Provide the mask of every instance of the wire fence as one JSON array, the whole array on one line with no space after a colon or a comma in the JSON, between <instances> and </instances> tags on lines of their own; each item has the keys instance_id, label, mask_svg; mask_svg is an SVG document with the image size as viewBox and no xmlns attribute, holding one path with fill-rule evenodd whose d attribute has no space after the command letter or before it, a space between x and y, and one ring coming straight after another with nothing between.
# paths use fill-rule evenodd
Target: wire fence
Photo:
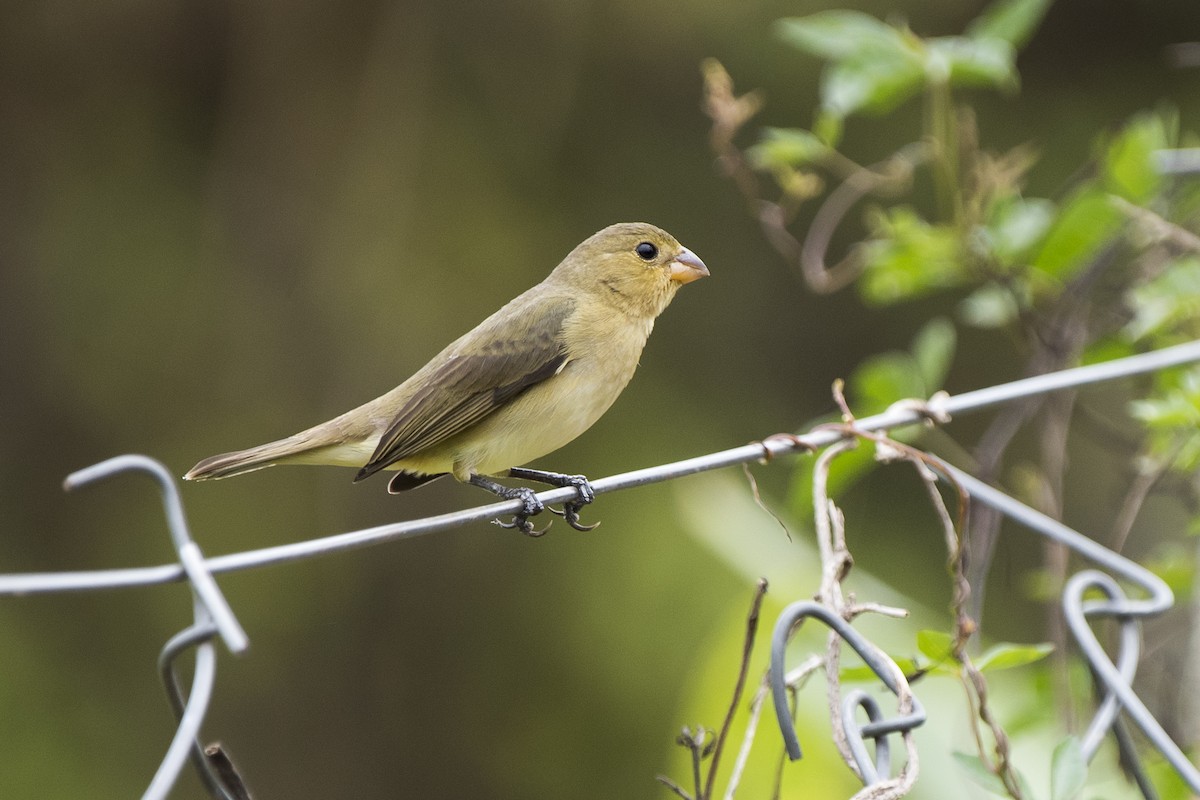
<instances>
[{"instance_id":1,"label":"wire fence","mask_svg":"<svg viewBox=\"0 0 1200 800\"><path fill-rule=\"evenodd\" d=\"M166 798L190 759L210 794L223 800L243 800L251 795L220 745L202 746L199 735L216 679L216 638L234 655L244 652L250 642L213 577L223 573L295 561L437 532L520 511L520 501L505 501L426 518L368 528L279 546L206 558L191 537L175 481L162 464L143 455L121 455L72 474L64 481L67 491L127 472L141 472L156 481L177 559L174 563L126 569L0 575L0 596L107 590L186 581L193 596L193 622L164 645L159 661L160 672L180 724L143 799ZM1090 761L1109 732L1113 733L1126 763L1146 798L1155 796L1131 746L1124 720L1129 719L1194 792L1200 794L1200 774L1135 693L1132 684L1138 664L1141 622L1170 610L1174 600L1168 585L1148 570L947 463L916 451L896 454L916 463L931 487L939 481L1093 562L1098 568L1075 573L1066 583L1062 605L1068 628L1097 681L1101 702L1081 741L1084 755ZM868 610L899 615L899 611L845 602L839 584L848 567L848 555L832 503L817 505L817 527L826 574L816 600L789 605L774 624L767 684L789 758L800 759L801 750L789 705L789 688L823 665L832 691L839 692L835 650L842 641L854 649L898 702L898 716L886 719L875 698L860 689L847 693L832 718L837 743L865 788L855 797L877 799L905 795L917 777L916 749L910 733L927 718L898 665L851 626L853 617ZM1200 341L1148 353L1025 379L953 396L940 394L926 401L902 401L879 415L816 428L802 435L776 435L748 445L592 481L594 493L602 494L721 468L825 449L826 463L851 438L873 438L892 450L901 446L875 434L918 423L934 423L1015 400L1153 372L1200 361ZM786 666L787 643L804 619L815 619L831 629L831 653L789 671ZM1109 657L1093 630L1102 620L1114 620L1119 631L1117 656ZM756 729L761 692L726 797L731 798ZM195 660L190 691L181 690L174 663L191 649ZM889 737L900 735L908 756L898 776L891 774ZM550 489L536 495L546 505L576 499L575 487ZM936 490L930 493L948 529L948 544L955 555L954 525ZM1143 596L1129 597L1118 581L1123 581ZM866 741L874 742L874 759L867 753ZM859 709L866 712L867 723L858 722ZM824 501L819 480L813 491Z\"/></svg>"}]
</instances>

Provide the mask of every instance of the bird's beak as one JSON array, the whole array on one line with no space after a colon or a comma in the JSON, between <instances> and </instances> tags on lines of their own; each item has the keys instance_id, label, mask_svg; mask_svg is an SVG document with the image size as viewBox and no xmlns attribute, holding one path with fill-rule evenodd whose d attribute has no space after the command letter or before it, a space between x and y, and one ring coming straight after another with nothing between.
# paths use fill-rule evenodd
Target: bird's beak
<instances>
[{"instance_id":1,"label":"bird's beak","mask_svg":"<svg viewBox=\"0 0 1200 800\"><path fill-rule=\"evenodd\" d=\"M688 249L683 248L680 252L668 265L668 276L670 280L683 284L689 283L703 277L709 276L710 272L702 260Z\"/></svg>"}]
</instances>

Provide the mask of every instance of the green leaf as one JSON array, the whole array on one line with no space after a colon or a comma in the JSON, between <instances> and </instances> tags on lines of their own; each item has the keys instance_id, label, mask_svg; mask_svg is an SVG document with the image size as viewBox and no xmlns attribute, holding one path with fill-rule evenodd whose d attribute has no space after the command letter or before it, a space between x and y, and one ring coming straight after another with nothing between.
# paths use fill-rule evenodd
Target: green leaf
<instances>
[{"instance_id":1,"label":"green leaf","mask_svg":"<svg viewBox=\"0 0 1200 800\"><path fill-rule=\"evenodd\" d=\"M813 125L813 132L820 140L831 148L835 148L840 141L844 130L844 122L842 116L825 110L819 111Z\"/></svg>"},{"instance_id":2,"label":"green leaf","mask_svg":"<svg viewBox=\"0 0 1200 800\"><path fill-rule=\"evenodd\" d=\"M927 323L915 336L909 352L892 351L872 356L861 363L851 376L849 386L857 413L864 414L878 413L902 398L927 398L941 386L953 355L956 340L953 324L943 318L937 318Z\"/></svg>"},{"instance_id":3,"label":"green leaf","mask_svg":"<svg viewBox=\"0 0 1200 800\"><path fill-rule=\"evenodd\" d=\"M1051 765L1051 800L1073 800L1082 789L1086 781L1088 769L1087 762L1078 739L1072 736L1062 741L1054 750Z\"/></svg>"},{"instance_id":4,"label":"green leaf","mask_svg":"<svg viewBox=\"0 0 1200 800\"><path fill-rule=\"evenodd\" d=\"M942 316L931 320L924 325L914 338L911 350L920 377L924 385L921 397L925 397L942 388L956 349L956 333L953 323Z\"/></svg>"},{"instance_id":5,"label":"green leaf","mask_svg":"<svg viewBox=\"0 0 1200 800\"><path fill-rule=\"evenodd\" d=\"M1020 312L1020 308L1010 289L994 283L988 283L978 288L960 302L958 309L959 316L966 324L977 328L990 329L1003 327L1016 320Z\"/></svg>"},{"instance_id":6,"label":"green leaf","mask_svg":"<svg viewBox=\"0 0 1200 800\"><path fill-rule=\"evenodd\" d=\"M1172 390L1162 395L1132 402L1130 406L1131 414L1151 428L1181 428L1190 429L1200 426L1200 406L1194 393L1182 390Z\"/></svg>"},{"instance_id":7,"label":"green leaf","mask_svg":"<svg viewBox=\"0 0 1200 800\"><path fill-rule=\"evenodd\" d=\"M878 413L900 399L925 396L925 386L918 372L917 365L909 354L901 352L889 352L870 357L862 362L850 377L849 385L856 412L866 415Z\"/></svg>"},{"instance_id":8,"label":"green leaf","mask_svg":"<svg viewBox=\"0 0 1200 800\"><path fill-rule=\"evenodd\" d=\"M1149 434L1147 454L1161 463L1170 464L1172 471L1191 478L1191 473L1200 467L1200 367L1194 366L1163 371L1156 376L1156 387L1153 394L1130 404L1131 415L1143 422Z\"/></svg>"},{"instance_id":9,"label":"green leaf","mask_svg":"<svg viewBox=\"0 0 1200 800\"><path fill-rule=\"evenodd\" d=\"M955 639L950 634L939 630L925 629L917 632L917 644L918 650L932 661L939 662L951 658Z\"/></svg>"},{"instance_id":10,"label":"green leaf","mask_svg":"<svg viewBox=\"0 0 1200 800\"><path fill-rule=\"evenodd\" d=\"M987 768L978 755L956 752L950 753L958 764L977 785L994 794L1006 797L1010 796L1001 779Z\"/></svg>"},{"instance_id":11,"label":"green leaf","mask_svg":"<svg viewBox=\"0 0 1200 800\"><path fill-rule=\"evenodd\" d=\"M1139 349L1134 347L1128 339L1121 337L1108 337L1099 340L1086 348L1080 360L1081 365L1095 364L1131 356L1137 353Z\"/></svg>"},{"instance_id":12,"label":"green leaf","mask_svg":"<svg viewBox=\"0 0 1200 800\"><path fill-rule=\"evenodd\" d=\"M925 71L923 63L916 55L899 52L886 52L851 56L829 64L822 77L821 84L822 107L827 113L840 117L859 112L879 115L889 112L905 101L919 94L925 86Z\"/></svg>"},{"instance_id":13,"label":"green leaf","mask_svg":"<svg viewBox=\"0 0 1200 800\"><path fill-rule=\"evenodd\" d=\"M953 87L995 87L1008 90L1015 89L1019 83L1015 63L1015 50L1007 41L993 38L975 39L963 37L941 37L928 40L927 71L931 77L945 77Z\"/></svg>"},{"instance_id":14,"label":"green leaf","mask_svg":"<svg viewBox=\"0 0 1200 800\"><path fill-rule=\"evenodd\" d=\"M1196 578L1196 565L1194 555L1194 543L1166 542L1157 547L1152 556L1144 562L1145 566L1158 577L1162 579L1177 596L1186 597L1191 594Z\"/></svg>"},{"instance_id":15,"label":"green leaf","mask_svg":"<svg viewBox=\"0 0 1200 800\"><path fill-rule=\"evenodd\" d=\"M868 681L877 681L878 677L870 667L864 664L854 666L844 667L839 670L839 679L844 682L851 681L859 682ZM905 675L912 675L921 669L915 659L904 657L891 657Z\"/></svg>"},{"instance_id":16,"label":"green leaf","mask_svg":"<svg viewBox=\"0 0 1200 800\"><path fill-rule=\"evenodd\" d=\"M1045 238L1033 261L1032 267L1054 278L1063 279L1073 274L1098 253L1100 249L1118 235L1124 223L1124 217L1109 199L1108 194L1091 185L1077 194L1064 206Z\"/></svg>"},{"instance_id":17,"label":"green leaf","mask_svg":"<svg viewBox=\"0 0 1200 800\"><path fill-rule=\"evenodd\" d=\"M999 0L986 9L983 14L970 23L966 30L968 36L978 39L999 39L1007 42L1015 48L1021 48L1028 40L1041 22L1052 0Z\"/></svg>"},{"instance_id":18,"label":"green leaf","mask_svg":"<svg viewBox=\"0 0 1200 800\"><path fill-rule=\"evenodd\" d=\"M995 671L1014 668L1027 665L1041 660L1048 656L1055 649L1052 643L1043 643L1031 645L1025 645L1009 643L1000 643L988 649L974 662L977 669L981 671Z\"/></svg>"},{"instance_id":19,"label":"green leaf","mask_svg":"<svg viewBox=\"0 0 1200 800\"><path fill-rule=\"evenodd\" d=\"M1178 118L1172 112L1148 113L1138 115L1131 119L1107 147L1103 158L1104 176L1103 184L1108 191L1134 203L1147 203L1163 185L1163 178L1155 162L1155 152L1170 147L1177 136Z\"/></svg>"},{"instance_id":20,"label":"green leaf","mask_svg":"<svg viewBox=\"0 0 1200 800\"><path fill-rule=\"evenodd\" d=\"M1127 297L1127 304L1134 314L1123 331L1130 340L1137 341L1153 336L1174 338L1171 334L1179 333L1181 338L1193 338L1200 333L1197 323L1200 318L1200 257L1188 256L1175 262L1153 279L1133 289Z\"/></svg>"},{"instance_id":21,"label":"green leaf","mask_svg":"<svg viewBox=\"0 0 1200 800\"><path fill-rule=\"evenodd\" d=\"M1001 266L1010 267L1021 265L1031 252L1044 238L1054 221L1057 209L1054 203L1046 199L1013 197L1004 201L995 203L990 210L987 222L980 230L990 254Z\"/></svg>"},{"instance_id":22,"label":"green leaf","mask_svg":"<svg viewBox=\"0 0 1200 800\"><path fill-rule=\"evenodd\" d=\"M860 283L860 290L868 301L881 304L889 304L928 294L941 289L953 287L965 282L968 276L963 264L961 239L956 229L951 226L932 225L919 217L911 208L900 206L879 215L873 220L873 238L862 246L866 268Z\"/></svg>"},{"instance_id":23,"label":"green leaf","mask_svg":"<svg viewBox=\"0 0 1200 800\"><path fill-rule=\"evenodd\" d=\"M816 57L831 61L872 53L899 52L910 48L899 30L865 13L848 10L831 10L803 17L779 19L775 25L776 33L782 40Z\"/></svg>"},{"instance_id":24,"label":"green leaf","mask_svg":"<svg viewBox=\"0 0 1200 800\"><path fill-rule=\"evenodd\" d=\"M764 129L761 141L749 149L749 157L756 167L801 166L808 165L821 160L829 153L829 147L814 134L803 129L785 129L768 127Z\"/></svg>"}]
</instances>

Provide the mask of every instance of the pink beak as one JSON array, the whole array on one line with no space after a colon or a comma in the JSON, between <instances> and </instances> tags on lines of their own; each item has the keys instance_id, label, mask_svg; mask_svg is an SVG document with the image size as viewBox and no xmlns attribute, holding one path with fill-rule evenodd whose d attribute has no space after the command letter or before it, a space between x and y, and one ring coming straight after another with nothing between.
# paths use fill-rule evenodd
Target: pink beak
<instances>
[{"instance_id":1,"label":"pink beak","mask_svg":"<svg viewBox=\"0 0 1200 800\"><path fill-rule=\"evenodd\" d=\"M668 265L668 275L670 279L681 284L686 284L703 277L709 276L710 272L702 260L688 249L684 248L680 252Z\"/></svg>"}]
</instances>

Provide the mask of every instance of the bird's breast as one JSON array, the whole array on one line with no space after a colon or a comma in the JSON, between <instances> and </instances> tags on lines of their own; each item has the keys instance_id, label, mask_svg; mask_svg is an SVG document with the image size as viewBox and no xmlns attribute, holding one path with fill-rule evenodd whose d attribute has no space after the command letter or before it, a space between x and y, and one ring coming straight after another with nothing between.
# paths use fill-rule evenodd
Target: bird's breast
<instances>
[{"instance_id":1,"label":"bird's breast","mask_svg":"<svg viewBox=\"0 0 1200 800\"><path fill-rule=\"evenodd\" d=\"M570 327L566 332L568 360L558 374L532 387L472 430L457 446L458 456L455 472L496 473L531 461L560 448L590 428L609 408L632 378L652 322L646 325L626 326L609 332L608 337L585 337L579 342L572 342Z\"/></svg>"}]
</instances>

